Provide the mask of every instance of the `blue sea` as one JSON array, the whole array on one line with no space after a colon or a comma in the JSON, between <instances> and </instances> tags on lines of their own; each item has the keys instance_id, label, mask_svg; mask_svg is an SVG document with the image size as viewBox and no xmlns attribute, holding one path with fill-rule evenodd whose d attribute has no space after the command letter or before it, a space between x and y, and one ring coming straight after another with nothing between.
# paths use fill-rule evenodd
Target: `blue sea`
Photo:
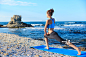
<instances>
[{"instance_id":1,"label":"blue sea","mask_svg":"<svg viewBox=\"0 0 86 57\"><path fill-rule=\"evenodd\" d=\"M86 45L86 42L81 40L86 39L86 21L56 21L55 24L54 32L55 30L59 35L61 37L64 39L68 39L69 40L74 44L78 46L81 46L86 47L85 43ZM31 27L19 28L0 28L0 33L5 33L14 34L18 35L22 37L26 37L34 39L38 40L36 39L44 39L44 28L45 22L41 22L37 21L39 22L35 21L37 22L23 22L25 23L30 24L35 27ZM58 43L59 45L59 42L54 39L52 40L52 44L54 44ZM7 22L0 22L1 25L6 25L9 23Z\"/></svg>"}]
</instances>

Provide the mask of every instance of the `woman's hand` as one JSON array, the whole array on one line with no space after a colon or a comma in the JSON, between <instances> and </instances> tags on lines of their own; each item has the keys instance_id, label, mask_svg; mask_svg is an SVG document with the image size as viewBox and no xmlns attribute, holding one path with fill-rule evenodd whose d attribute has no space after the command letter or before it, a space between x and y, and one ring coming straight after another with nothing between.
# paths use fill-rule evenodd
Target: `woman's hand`
<instances>
[{"instance_id":1,"label":"woman's hand","mask_svg":"<svg viewBox=\"0 0 86 57\"><path fill-rule=\"evenodd\" d=\"M50 33L45 33L44 36L49 34Z\"/></svg>"},{"instance_id":2,"label":"woman's hand","mask_svg":"<svg viewBox=\"0 0 86 57\"><path fill-rule=\"evenodd\" d=\"M49 33L46 34L49 35Z\"/></svg>"},{"instance_id":3,"label":"woman's hand","mask_svg":"<svg viewBox=\"0 0 86 57\"><path fill-rule=\"evenodd\" d=\"M48 34L46 33L45 33L44 36Z\"/></svg>"}]
</instances>

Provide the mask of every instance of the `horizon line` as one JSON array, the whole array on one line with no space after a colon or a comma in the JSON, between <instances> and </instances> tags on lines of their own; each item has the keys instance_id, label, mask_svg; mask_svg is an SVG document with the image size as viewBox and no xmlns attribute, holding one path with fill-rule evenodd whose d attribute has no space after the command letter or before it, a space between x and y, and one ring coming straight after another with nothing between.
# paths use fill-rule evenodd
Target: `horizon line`
<instances>
[{"instance_id":1,"label":"horizon line","mask_svg":"<svg viewBox=\"0 0 86 57\"><path fill-rule=\"evenodd\" d=\"M45 21L20 21L23 22L47 22ZM11 22L9 21L0 21L1 22ZM65 21L55 21L58 22L67 22Z\"/></svg>"}]
</instances>

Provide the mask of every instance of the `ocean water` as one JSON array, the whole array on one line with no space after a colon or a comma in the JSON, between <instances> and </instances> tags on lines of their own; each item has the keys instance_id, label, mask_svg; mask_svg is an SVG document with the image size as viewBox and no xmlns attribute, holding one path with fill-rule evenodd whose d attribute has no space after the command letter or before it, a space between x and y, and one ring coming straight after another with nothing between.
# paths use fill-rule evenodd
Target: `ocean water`
<instances>
[{"instance_id":1,"label":"ocean water","mask_svg":"<svg viewBox=\"0 0 86 57\"><path fill-rule=\"evenodd\" d=\"M81 40L86 39L86 21L57 21L59 22L55 22L55 26L54 31L56 31L59 35L61 37L64 39L68 39L69 40L73 43L78 46L82 46L86 47L85 43L86 45L86 42ZM0 28L0 33L5 33L14 34L18 35L22 37L26 37L34 39L44 39L44 28L45 22L25 22L25 23L30 24L35 27L31 27L19 28ZM53 41L52 44L53 44L60 43L54 39L51 41ZM9 22L0 22L0 24L5 25L9 24L7 23Z\"/></svg>"}]
</instances>

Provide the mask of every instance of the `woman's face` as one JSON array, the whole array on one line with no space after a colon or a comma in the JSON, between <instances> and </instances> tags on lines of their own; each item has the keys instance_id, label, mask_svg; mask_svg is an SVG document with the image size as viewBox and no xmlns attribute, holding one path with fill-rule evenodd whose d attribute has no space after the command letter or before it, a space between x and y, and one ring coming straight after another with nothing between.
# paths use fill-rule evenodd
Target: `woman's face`
<instances>
[{"instance_id":1,"label":"woman's face","mask_svg":"<svg viewBox=\"0 0 86 57\"><path fill-rule=\"evenodd\" d=\"M46 14L47 18L49 18L49 14L47 12Z\"/></svg>"}]
</instances>

